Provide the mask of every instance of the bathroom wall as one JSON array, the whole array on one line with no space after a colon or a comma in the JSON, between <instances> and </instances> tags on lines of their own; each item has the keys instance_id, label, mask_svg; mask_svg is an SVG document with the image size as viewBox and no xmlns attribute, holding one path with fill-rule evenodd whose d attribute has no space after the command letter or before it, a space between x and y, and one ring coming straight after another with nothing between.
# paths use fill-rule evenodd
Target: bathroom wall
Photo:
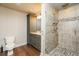
<instances>
[{"instance_id":1,"label":"bathroom wall","mask_svg":"<svg viewBox=\"0 0 79 59\"><path fill-rule=\"evenodd\" d=\"M42 9L42 21L41 19L42 25L41 24L42 28L41 26L42 30L41 28L42 32L42 37L43 43L42 43L45 47L45 53L47 54L51 52L57 45L57 40L58 42L57 37L57 33L56 29L57 23L57 19L56 15L57 17L57 12L55 8L54 8L49 4L43 4ZM45 41L45 45L44 43Z\"/></svg>"},{"instance_id":2,"label":"bathroom wall","mask_svg":"<svg viewBox=\"0 0 79 59\"><path fill-rule=\"evenodd\" d=\"M78 27L79 23L79 4L78 4L74 6L72 6L63 10L60 10L58 15L59 15L58 19L59 21L58 25L58 29L59 41L58 39L59 43L59 46L63 48L65 48L69 50L79 52L79 47L78 49L79 45L79 25Z\"/></svg>"},{"instance_id":3,"label":"bathroom wall","mask_svg":"<svg viewBox=\"0 0 79 59\"><path fill-rule=\"evenodd\" d=\"M4 38L7 36L15 36L16 38L15 43L15 47L21 46L22 45L27 44L27 15L26 17L27 13L24 13L20 12L10 9L3 7L0 6L0 45L4 44Z\"/></svg>"}]
</instances>

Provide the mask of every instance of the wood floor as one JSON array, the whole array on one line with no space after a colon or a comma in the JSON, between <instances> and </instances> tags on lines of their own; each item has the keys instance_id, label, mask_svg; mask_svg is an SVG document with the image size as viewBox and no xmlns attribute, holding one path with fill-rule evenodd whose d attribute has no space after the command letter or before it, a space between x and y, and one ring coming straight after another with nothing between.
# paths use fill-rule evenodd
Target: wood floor
<instances>
[{"instance_id":1,"label":"wood floor","mask_svg":"<svg viewBox=\"0 0 79 59\"><path fill-rule=\"evenodd\" d=\"M25 45L14 49L14 56L39 56L40 54L40 52L36 49L30 45Z\"/></svg>"}]
</instances>

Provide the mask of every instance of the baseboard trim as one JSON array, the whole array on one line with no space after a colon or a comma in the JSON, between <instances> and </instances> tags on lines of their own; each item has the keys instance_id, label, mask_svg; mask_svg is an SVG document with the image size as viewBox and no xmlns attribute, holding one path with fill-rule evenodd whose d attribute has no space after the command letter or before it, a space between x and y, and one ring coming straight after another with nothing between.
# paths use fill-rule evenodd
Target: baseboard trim
<instances>
[{"instance_id":1,"label":"baseboard trim","mask_svg":"<svg viewBox=\"0 0 79 59\"><path fill-rule=\"evenodd\" d=\"M15 46L15 48L18 47L25 45L27 45L27 43L21 43L23 44L19 44Z\"/></svg>"}]
</instances>

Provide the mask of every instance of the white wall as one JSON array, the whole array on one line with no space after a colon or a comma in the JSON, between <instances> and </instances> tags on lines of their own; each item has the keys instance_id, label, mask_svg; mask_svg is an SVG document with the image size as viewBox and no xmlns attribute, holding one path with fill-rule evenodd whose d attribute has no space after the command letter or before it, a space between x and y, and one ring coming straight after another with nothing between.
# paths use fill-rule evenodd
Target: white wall
<instances>
[{"instance_id":1,"label":"white wall","mask_svg":"<svg viewBox=\"0 0 79 59\"><path fill-rule=\"evenodd\" d=\"M0 45L5 43L3 42L5 41L3 41L6 35L7 36L15 36L16 38L15 43L15 47L21 46L22 45L27 44L27 19L26 15L28 14L20 12L14 10L3 7L0 6Z\"/></svg>"}]
</instances>

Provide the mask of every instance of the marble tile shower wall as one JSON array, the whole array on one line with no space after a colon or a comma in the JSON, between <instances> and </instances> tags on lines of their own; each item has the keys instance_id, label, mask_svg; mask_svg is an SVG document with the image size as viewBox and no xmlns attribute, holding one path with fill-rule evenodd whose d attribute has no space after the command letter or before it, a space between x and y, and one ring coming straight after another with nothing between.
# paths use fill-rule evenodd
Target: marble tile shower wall
<instances>
[{"instance_id":1,"label":"marble tile shower wall","mask_svg":"<svg viewBox=\"0 0 79 59\"><path fill-rule=\"evenodd\" d=\"M45 27L44 28L45 31L43 32L44 34L45 50L45 53L51 55L55 56L54 55L60 56L58 55L60 55L63 56L61 55L65 56L70 55L68 56L73 55L79 55L79 15L78 11L79 13L79 8L77 8L77 12L76 12L74 7L67 9L67 10L65 13L64 11L59 14L58 13L55 8L54 8L49 4L43 4L45 5L44 8L44 13L43 11L44 17L43 16L44 20L43 18L44 21L43 22ZM72 16L73 14L73 18ZM59 16L61 17L58 17Z\"/></svg>"},{"instance_id":2,"label":"marble tile shower wall","mask_svg":"<svg viewBox=\"0 0 79 59\"><path fill-rule=\"evenodd\" d=\"M53 6L51 6L47 4L46 3L45 11L45 15L46 19L45 17L46 23L45 28L46 26L45 31L45 35L46 33L45 38L45 53L47 54L51 52L57 45L58 44L58 40L57 27L57 19L55 18L58 18L54 16L56 16L56 12L55 8L50 8Z\"/></svg>"},{"instance_id":3,"label":"marble tile shower wall","mask_svg":"<svg viewBox=\"0 0 79 59\"><path fill-rule=\"evenodd\" d=\"M63 21L61 18L58 24L58 29L59 27L58 32L59 37L57 38L59 38L58 43L59 41L59 45L61 48L65 48L70 51L74 51L76 54L74 55L79 55L79 47L78 49L79 45L79 15L78 17L74 17L68 18L63 19Z\"/></svg>"},{"instance_id":4,"label":"marble tile shower wall","mask_svg":"<svg viewBox=\"0 0 79 59\"><path fill-rule=\"evenodd\" d=\"M58 46L48 55L57 56L79 56L79 17L72 17L70 18L66 18L62 20L61 18L59 22L58 25Z\"/></svg>"}]
</instances>

